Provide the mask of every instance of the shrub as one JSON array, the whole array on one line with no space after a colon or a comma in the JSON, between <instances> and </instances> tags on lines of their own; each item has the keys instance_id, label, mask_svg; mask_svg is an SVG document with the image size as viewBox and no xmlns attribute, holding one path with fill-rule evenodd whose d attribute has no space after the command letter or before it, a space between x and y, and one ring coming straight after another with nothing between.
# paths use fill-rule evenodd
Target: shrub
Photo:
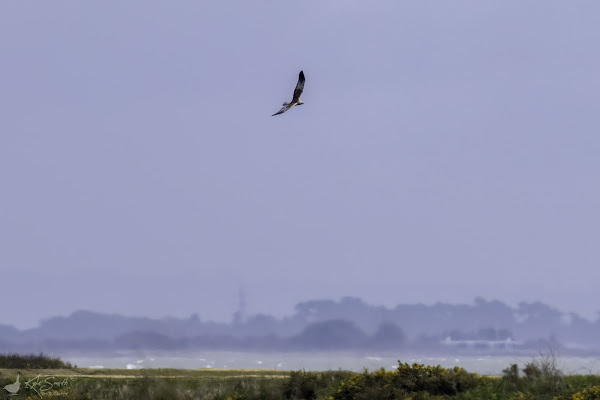
<instances>
[{"instance_id":1,"label":"shrub","mask_svg":"<svg viewBox=\"0 0 600 400\"><path fill-rule=\"evenodd\" d=\"M443 398L443 396L452 396L474 387L477 383L477 374L467 373L464 369L457 367L447 369L440 366L425 366L421 364L403 364L399 362L398 368L394 371L387 371L383 369L370 373L366 371L362 374L353 376L341 382L335 394L332 396L333 400L392 399L404 398L410 395L413 400Z\"/></svg>"},{"instance_id":2,"label":"shrub","mask_svg":"<svg viewBox=\"0 0 600 400\"><path fill-rule=\"evenodd\" d=\"M523 367L523 371L526 379L538 379L542 377L542 370L539 365L537 361L526 362L524 369Z\"/></svg>"},{"instance_id":3,"label":"shrub","mask_svg":"<svg viewBox=\"0 0 600 400\"><path fill-rule=\"evenodd\" d=\"M396 384L412 392L426 391L431 394L436 395L451 395L468 390L476 385L477 375L468 372L461 367L445 368L438 366L425 366L421 364L414 364L410 365L400 363L395 372L396 380Z\"/></svg>"},{"instance_id":4,"label":"shrub","mask_svg":"<svg viewBox=\"0 0 600 400\"><path fill-rule=\"evenodd\" d=\"M571 395L562 395L556 399L565 400L600 400L600 386L594 385L583 389Z\"/></svg>"},{"instance_id":5,"label":"shrub","mask_svg":"<svg viewBox=\"0 0 600 400\"><path fill-rule=\"evenodd\" d=\"M562 392L563 386L563 374L558 365L557 356L554 350L550 349L548 353L541 353L540 359L531 361L526 363L523 369L525 377L520 387L527 387L530 392L534 392L540 395L544 395L550 397L556 396Z\"/></svg>"},{"instance_id":6,"label":"shrub","mask_svg":"<svg viewBox=\"0 0 600 400\"><path fill-rule=\"evenodd\" d=\"M503 379L504 379L512 383L517 383L519 378L519 369L517 364L511 364L510 366L502 371L503 373Z\"/></svg>"},{"instance_id":7,"label":"shrub","mask_svg":"<svg viewBox=\"0 0 600 400\"><path fill-rule=\"evenodd\" d=\"M14 353L10 354L0 354L0 368L17 369L71 369L74 367L69 363L64 362L58 358L53 358L42 353L37 355L33 354L21 354Z\"/></svg>"},{"instance_id":8,"label":"shrub","mask_svg":"<svg viewBox=\"0 0 600 400\"><path fill-rule=\"evenodd\" d=\"M293 371L284 384L284 388L283 393L286 399L307 399L307 400L325 397L329 397L332 391L340 385L340 383L356 374L351 372L343 371L313 372L299 371Z\"/></svg>"}]
</instances>

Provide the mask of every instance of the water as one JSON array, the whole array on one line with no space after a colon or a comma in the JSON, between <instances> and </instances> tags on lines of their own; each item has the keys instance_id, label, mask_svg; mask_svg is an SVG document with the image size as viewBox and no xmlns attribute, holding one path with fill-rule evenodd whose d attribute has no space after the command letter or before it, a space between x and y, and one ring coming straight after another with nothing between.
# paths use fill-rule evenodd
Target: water
<instances>
[{"instance_id":1,"label":"water","mask_svg":"<svg viewBox=\"0 0 600 400\"><path fill-rule=\"evenodd\" d=\"M289 370L336 370L340 369L361 372L366 368L371 371L382 368L392 370L398 365L398 361L448 367L460 366L470 372L488 375L502 375L502 370L513 364L518 364L520 368L534 358L526 356L508 356L486 355L480 356L448 355L436 357L405 353L343 352L288 353L266 352L234 352L220 351L168 352L137 351L115 354L109 357L100 355L96 356L61 355L62 359L82 367L107 368L170 368L193 369L213 368L218 369L266 369ZM600 374L600 357L558 357L558 366L566 374Z\"/></svg>"}]
</instances>

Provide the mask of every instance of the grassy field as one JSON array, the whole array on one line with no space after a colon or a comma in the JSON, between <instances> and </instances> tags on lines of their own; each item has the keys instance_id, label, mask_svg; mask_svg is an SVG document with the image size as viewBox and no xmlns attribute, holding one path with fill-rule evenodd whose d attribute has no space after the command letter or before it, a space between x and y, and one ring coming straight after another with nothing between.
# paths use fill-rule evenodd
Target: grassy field
<instances>
[{"instance_id":1,"label":"grassy field","mask_svg":"<svg viewBox=\"0 0 600 400\"><path fill-rule=\"evenodd\" d=\"M71 399L226 399L238 392L256 393L260 396L281 391L291 372L276 370L217 370L213 369L191 370L169 369L99 369L73 368L71 369L0 369L0 387L15 383L19 371L21 375L19 379L20 387L16 395L11 395L5 390L0 391L0 399L9 399L13 400L42 398ZM264 398L281 398L279 397L260 397Z\"/></svg>"},{"instance_id":2,"label":"grassy field","mask_svg":"<svg viewBox=\"0 0 600 400\"><path fill-rule=\"evenodd\" d=\"M514 366L509 366L502 377L490 377L470 373L458 367L450 368L400 363L395 371L367 371L360 373L345 371L330 371L316 372L269 370L220 370L210 369L192 370L170 369L92 369L86 368L0 369L0 400L61 399L65 400L84 399L178 400L183 399L250 400L309 399L332 400L377 400L382 399L429 400L600 400L600 376L594 375L564 376L550 364L529 363L523 371ZM18 371L20 387L14 396L2 387L15 383Z\"/></svg>"},{"instance_id":3,"label":"grassy field","mask_svg":"<svg viewBox=\"0 0 600 400\"><path fill-rule=\"evenodd\" d=\"M183 369L160 368L152 369L112 369L104 368L100 369L90 368L54 369L0 369L0 377L16 375L17 370L28 377L40 374L44 376L58 376L63 377L72 376L96 378L108 377L117 379L149 377L166 378L189 378L202 379L223 378L264 377L289 377L290 371L259 369L242 369L238 370L230 369L195 369L197 370Z\"/></svg>"}]
</instances>

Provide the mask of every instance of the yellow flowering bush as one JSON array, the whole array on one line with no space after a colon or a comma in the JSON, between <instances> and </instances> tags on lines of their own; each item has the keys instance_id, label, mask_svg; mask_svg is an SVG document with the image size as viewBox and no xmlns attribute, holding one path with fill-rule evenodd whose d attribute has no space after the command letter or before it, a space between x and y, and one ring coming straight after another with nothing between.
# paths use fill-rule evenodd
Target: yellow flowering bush
<instances>
[{"instance_id":1,"label":"yellow flowering bush","mask_svg":"<svg viewBox=\"0 0 600 400\"><path fill-rule=\"evenodd\" d=\"M374 399L419 398L426 395L428 399L440 398L457 394L475 386L477 382L477 375L468 373L463 369L458 367L446 369L440 366L427 366L420 364L400 364L395 371L387 371L383 369L370 373L366 371L362 374L353 376L341 382L336 392L332 397L333 400Z\"/></svg>"},{"instance_id":2,"label":"yellow flowering bush","mask_svg":"<svg viewBox=\"0 0 600 400\"><path fill-rule=\"evenodd\" d=\"M600 400L600 386L595 385L588 388L586 388L578 392L573 394L571 397L572 400Z\"/></svg>"}]
</instances>

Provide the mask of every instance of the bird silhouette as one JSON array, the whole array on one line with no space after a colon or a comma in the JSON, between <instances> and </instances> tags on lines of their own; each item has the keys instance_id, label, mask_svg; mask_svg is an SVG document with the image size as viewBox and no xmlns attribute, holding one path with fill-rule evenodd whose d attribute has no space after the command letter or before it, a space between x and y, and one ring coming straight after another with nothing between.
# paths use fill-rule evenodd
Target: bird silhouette
<instances>
[{"instance_id":1,"label":"bird silhouette","mask_svg":"<svg viewBox=\"0 0 600 400\"><path fill-rule=\"evenodd\" d=\"M17 379L14 383L4 386L4 389L10 393L12 395L16 395L20 388L19 376L21 375L20 372L18 372Z\"/></svg>"}]
</instances>

